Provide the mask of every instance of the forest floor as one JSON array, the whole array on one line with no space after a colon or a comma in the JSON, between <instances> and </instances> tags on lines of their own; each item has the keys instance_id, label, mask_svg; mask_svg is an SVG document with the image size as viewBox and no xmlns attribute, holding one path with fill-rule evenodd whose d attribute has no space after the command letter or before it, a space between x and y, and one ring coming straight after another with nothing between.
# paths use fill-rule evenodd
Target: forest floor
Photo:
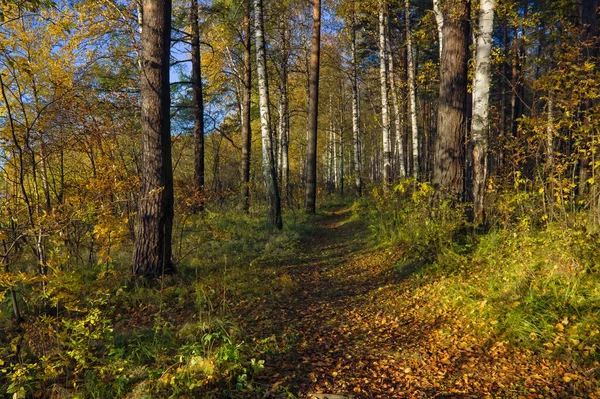
<instances>
[{"instance_id":1,"label":"forest floor","mask_svg":"<svg viewBox=\"0 0 600 399\"><path fill-rule=\"evenodd\" d=\"M414 287L427 282L418 278L420 266L398 268L399 255L389 249L375 248L369 241L368 229L353 217L349 208L327 209L324 216L315 218L313 234L303 240L299 253L291 259L278 259L275 265L261 265L276 271L270 282L262 281L264 285L276 284L281 288L278 294L242 301L235 306L234 314L241 315L239 321L251 340L264 349L260 358L265 360L265 368L255 381L268 389L265 397L278 398L292 394L300 398L324 398L323 394L337 394L334 398L494 398L598 397L591 382L595 369L586 370L560 360L550 358L490 337L483 339L450 310L434 308L426 298L413 297Z\"/></svg>"}]
</instances>

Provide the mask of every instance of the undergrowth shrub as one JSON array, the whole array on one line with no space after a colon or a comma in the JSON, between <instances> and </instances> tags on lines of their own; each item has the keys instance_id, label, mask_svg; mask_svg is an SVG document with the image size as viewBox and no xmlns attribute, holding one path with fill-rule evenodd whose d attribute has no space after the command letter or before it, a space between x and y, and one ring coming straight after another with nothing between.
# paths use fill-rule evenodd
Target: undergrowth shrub
<instances>
[{"instance_id":1,"label":"undergrowth shrub","mask_svg":"<svg viewBox=\"0 0 600 399\"><path fill-rule=\"evenodd\" d=\"M372 200L363 202L362 207L366 207L369 225L374 237L379 244L396 246L401 252L405 263L429 264L435 261L440 254L457 246L455 240L465 225L463 208L455 205L450 201L436 201L434 190L429 183L418 183L411 179L401 181L388 195L382 195L376 188L372 192Z\"/></svg>"},{"instance_id":2,"label":"undergrowth shrub","mask_svg":"<svg viewBox=\"0 0 600 399\"><path fill-rule=\"evenodd\" d=\"M446 317L451 313L461 320L461 326L485 339L496 341L506 340L514 345L526 347L542 354L588 365L597 365L600 360L600 328L597 323L600 312L600 247L598 227L590 223L586 214L570 212L568 222L548 220L540 208L540 195L524 191L506 192L496 196L497 213L489 215L491 229L484 231L472 229L464 218L464 209L445 202L436 202L435 194L429 185L407 180L401 183L387 196L373 190L373 199L359 203L355 208L356 217L367 219L375 242L398 250L402 260L397 266L401 277L411 277L412 296L425 301L420 311L426 316ZM532 204L539 206L528 212Z\"/></svg>"},{"instance_id":3,"label":"undergrowth shrub","mask_svg":"<svg viewBox=\"0 0 600 399\"><path fill-rule=\"evenodd\" d=\"M257 346L244 343L243 333L231 313L229 304L242 298L265 294L263 280L268 269L258 262L269 264L295 251L302 235L310 231L303 215L287 214L283 231L272 230L265 224L261 215L251 215L231 210L218 214L207 213L201 217L187 215L176 220L174 234L174 258L179 273L148 284L136 285L129 282L130 243L121 245L122 253L112 252L110 260L72 268L53 262L43 284L35 269L0 280L0 307L11 311L10 297L3 293L12 286L17 292L25 320L19 327L2 311L0 317L0 395L9 394L15 399L28 397L103 398L232 397L240 397L255 389L254 378L263 369L263 361L252 356Z\"/></svg>"}]
</instances>

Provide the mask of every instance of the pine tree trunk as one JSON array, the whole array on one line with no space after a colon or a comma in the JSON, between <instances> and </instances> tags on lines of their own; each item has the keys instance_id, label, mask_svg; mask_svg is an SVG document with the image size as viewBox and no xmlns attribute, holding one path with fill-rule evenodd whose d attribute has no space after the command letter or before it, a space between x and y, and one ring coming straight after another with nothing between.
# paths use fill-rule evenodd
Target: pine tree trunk
<instances>
[{"instance_id":1,"label":"pine tree trunk","mask_svg":"<svg viewBox=\"0 0 600 399\"><path fill-rule=\"evenodd\" d=\"M409 112L411 124L412 150L412 175L416 180L419 175L419 144L417 118L416 103L415 71L413 55L412 40L412 36L410 28L410 5L409 0L405 0L405 25L407 45L407 66L408 78L409 100Z\"/></svg>"},{"instance_id":2,"label":"pine tree trunk","mask_svg":"<svg viewBox=\"0 0 600 399\"><path fill-rule=\"evenodd\" d=\"M142 75L140 87L143 155L142 170L142 186L138 212L139 222L135 243L135 251L132 272L138 276L157 277L165 273L174 271L171 259L171 246L173 215L173 178L171 152L170 119L170 96L169 73L171 17L171 2L167 0L143 0L143 26L141 38L142 46Z\"/></svg>"},{"instance_id":3,"label":"pine tree trunk","mask_svg":"<svg viewBox=\"0 0 600 399\"><path fill-rule=\"evenodd\" d=\"M312 39L312 46L310 64L309 89L308 110L308 136L306 162L306 186L305 207L307 213L312 214L316 213L316 186L317 180L316 176L317 168L317 140L318 118L318 100L319 78L320 56L321 9L321 0L313 0L312 15L313 20Z\"/></svg>"},{"instance_id":4,"label":"pine tree trunk","mask_svg":"<svg viewBox=\"0 0 600 399\"><path fill-rule=\"evenodd\" d=\"M457 200L462 197L463 187L463 149L466 121L467 63L468 51L467 44L469 31L468 26L468 16L466 0L454 0L446 3L442 11L444 15L443 38L444 36L440 73L440 88L438 118L438 133L435 152L435 164L433 178L433 185L440 189L443 196L447 195Z\"/></svg>"},{"instance_id":5,"label":"pine tree trunk","mask_svg":"<svg viewBox=\"0 0 600 399\"><path fill-rule=\"evenodd\" d=\"M391 152L390 127L389 112L388 89L388 56L386 42L387 5L384 0L380 0L379 22L380 79L381 101L381 117L382 129L383 151L383 184L384 192L388 192L391 181Z\"/></svg>"},{"instance_id":6,"label":"pine tree trunk","mask_svg":"<svg viewBox=\"0 0 600 399\"><path fill-rule=\"evenodd\" d=\"M475 70L475 79L473 87L473 106L471 136L472 144L473 178L473 220L476 225L482 224L484 220L484 206L485 184L487 173L487 160L489 117L489 102L491 67L491 56L494 12L495 0L480 0L479 31L477 39L477 44Z\"/></svg>"},{"instance_id":7,"label":"pine tree trunk","mask_svg":"<svg viewBox=\"0 0 600 399\"><path fill-rule=\"evenodd\" d=\"M204 116L203 87L202 83L200 37L198 15L198 0L191 0L190 8L191 42L192 88L193 90L192 103L194 126L193 130L194 144L194 181L197 198L198 203L194 205L194 211L202 211L204 206L204 191L205 177L204 154Z\"/></svg>"},{"instance_id":8,"label":"pine tree trunk","mask_svg":"<svg viewBox=\"0 0 600 399\"><path fill-rule=\"evenodd\" d=\"M252 88L251 81L252 74L251 63L251 24L250 20L251 8L251 0L245 0L246 4L246 8L243 22L244 26L244 41L243 45L244 71L244 80L243 84L244 88L242 104L242 202L242 206L244 211L248 212L250 205L250 177L251 155L252 134L251 127L251 92Z\"/></svg>"},{"instance_id":9,"label":"pine tree trunk","mask_svg":"<svg viewBox=\"0 0 600 399\"><path fill-rule=\"evenodd\" d=\"M264 33L263 10L262 0L254 0L255 26L255 35L257 62L257 68L259 95L262 145L262 165L267 204L267 214L269 223L279 229L282 229L281 205L277 181L277 175L273 147L272 131L270 125L270 119L269 99L265 44Z\"/></svg>"}]
</instances>

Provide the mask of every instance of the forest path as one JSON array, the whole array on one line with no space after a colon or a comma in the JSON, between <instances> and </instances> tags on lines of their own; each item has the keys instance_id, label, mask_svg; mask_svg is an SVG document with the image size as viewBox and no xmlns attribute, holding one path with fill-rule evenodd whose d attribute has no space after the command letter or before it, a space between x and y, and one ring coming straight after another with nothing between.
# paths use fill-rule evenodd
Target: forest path
<instances>
[{"instance_id":1,"label":"forest path","mask_svg":"<svg viewBox=\"0 0 600 399\"><path fill-rule=\"evenodd\" d=\"M371 303L372 293L397 280L397 274L390 267L389 258L380 254L365 252L367 231L356 222L350 219L351 211L347 208L336 208L327 211L325 216L315 221L313 234L302 242L301 252L296 259L279 260L279 275L273 284L284 284L283 294L266 300L262 306L257 306L245 319L251 321L245 326L255 338L270 338L271 352L264 354L266 369L259 377L260 381L271 387L272 397L281 397L274 393L285 387L300 397L315 397L309 395L321 393L340 394L346 397L389 397L398 387L392 374L384 371L396 364L398 342L406 339L407 330L398 329L398 324L408 324L407 321L388 323L385 316Z\"/></svg>"},{"instance_id":2,"label":"forest path","mask_svg":"<svg viewBox=\"0 0 600 399\"><path fill-rule=\"evenodd\" d=\"M275 275L260 283L275 290L251 304L240 304L236 311L243 319L242 324L250 342L254 340L263 351L258 357L265 360L265 370L258 375L256 382L268 388L265 398L288 398L290 393L299 398L325 398L324 394L338 394L330 398L515 398L576 397L574 390L563 387L568 365L538 358L528 351L511 349L505 342L483 341L471 333L469 326L459 324L452 314L442 315L434 309L424 312L427 301L414 295L419 282L407 278L414 270L399 272L397 267L398 255L394 251L374 248L368 239L368 228L353 220L349 208L332 208L313 222L314 232L303 241L298 255L291 259L280 259L257 267L270 267Z\"/></svg>"}]
</instances>

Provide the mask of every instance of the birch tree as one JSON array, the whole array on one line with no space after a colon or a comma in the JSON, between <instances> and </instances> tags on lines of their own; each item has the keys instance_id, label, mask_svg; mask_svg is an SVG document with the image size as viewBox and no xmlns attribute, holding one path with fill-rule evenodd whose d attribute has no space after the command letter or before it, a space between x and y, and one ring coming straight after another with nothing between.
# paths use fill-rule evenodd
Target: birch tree
<instances>
[{"instance_id":1,"label":"birch tree","mask_svg":"<svg viewBox=\"0 0 600 399\"><path fill-rule=\"evenodd\" d=\"M443 15L440 8L440 0L433 0L433 9L435 17L438 34L439 50L439 57L441 61L443 43L443 34L442 30L444 21Z\"/></svg>"},{"instance_id":2,"label":"birch tree","mask_svg":"<svg viewBox=\"0 0 600 399\"><path fill-rule=\"evenodd\" d=\"M419 172L419 144L417 118L416 103L415 71L413 55L412 38L410 23L410 4L409 0L405 0L405 26L406 34L407 56L407 63L409 98L409 112L411 129L412 147L412 175L414 178L418 178Z\"/></svg>"},{"instance_id":3,"label":"birch tree","mask_svg":"<svg viewBox=\"0 0 600 399\"><path fill-rule=\"evenodd\" d=\"M379 15L379 38L380 66L379 70L380 76L381 104L381 119L382 129L383 151L383 181L384 192L388 192L391 181L391 154L390 127L389 112L388 89L388 56L386 42L386 35L387 5L385 0L380 0Z\"/></svg>"},{"instance_id":4,"label":"birch tree","mask_svg":"<svg viewBox=\"0 0 600 399\"><path fill-rule=\"evenodd\" d=\"M494 10L495 0L480 0L479 29L477 40L475 72L475 78L473 88L473 107L471 131L473 170L473 218L475 224L482 224L484 217L484 208L485 182L487 174L487 160L489 115L489 101L491 66L491 56Z\"/></svg>"},{"instance_id":5,"label":"birch tree","mask_svg":"<svg viewBox=\"0 0 600 399\"><path fill-rule=\"evenodd\" d=\"M400 110L400 103L396 84L394 58L391 49L389 34L386 42L388 57L388 63L390 91L394 112L395 141L396 145L395 157L395 161L397 165L397 169L398 177L402 178L406 177L406 172L404 164L405 154L403 142L401 121L402 117L402 114Z\"/></svg>"},{"instance_id":6,"label":"birch tree","mask_svg":"<svg viewBox=\"0 0 600 399\"><path fill-rule=\"evenodd\" d=\"M263 15L263 7L262 0L254 0L255 34L259 98L261 126L262 150L262 168L266 194L268 223L279 229L282 229L281 205L277 181L277 175L273 147L272 133L270 123L270 116L268 82L266 64L266 58Z\"/></svg>"},{"instance_id":7,"label":"birch tree","mask_svg":"<svg viewBox=\"0 0 600 399\"><path fill-rule=\"evenodd\" d=\"M359 90L358 89L358 69L357 62L356 39L356 18L355 3L353 3L353 10L351 32L352 80L351 78L352 94L352 126L353 134L354 160L355 188L357 196L362 196L361 157L360 126Z\"/></svg>"}]
</instances>

